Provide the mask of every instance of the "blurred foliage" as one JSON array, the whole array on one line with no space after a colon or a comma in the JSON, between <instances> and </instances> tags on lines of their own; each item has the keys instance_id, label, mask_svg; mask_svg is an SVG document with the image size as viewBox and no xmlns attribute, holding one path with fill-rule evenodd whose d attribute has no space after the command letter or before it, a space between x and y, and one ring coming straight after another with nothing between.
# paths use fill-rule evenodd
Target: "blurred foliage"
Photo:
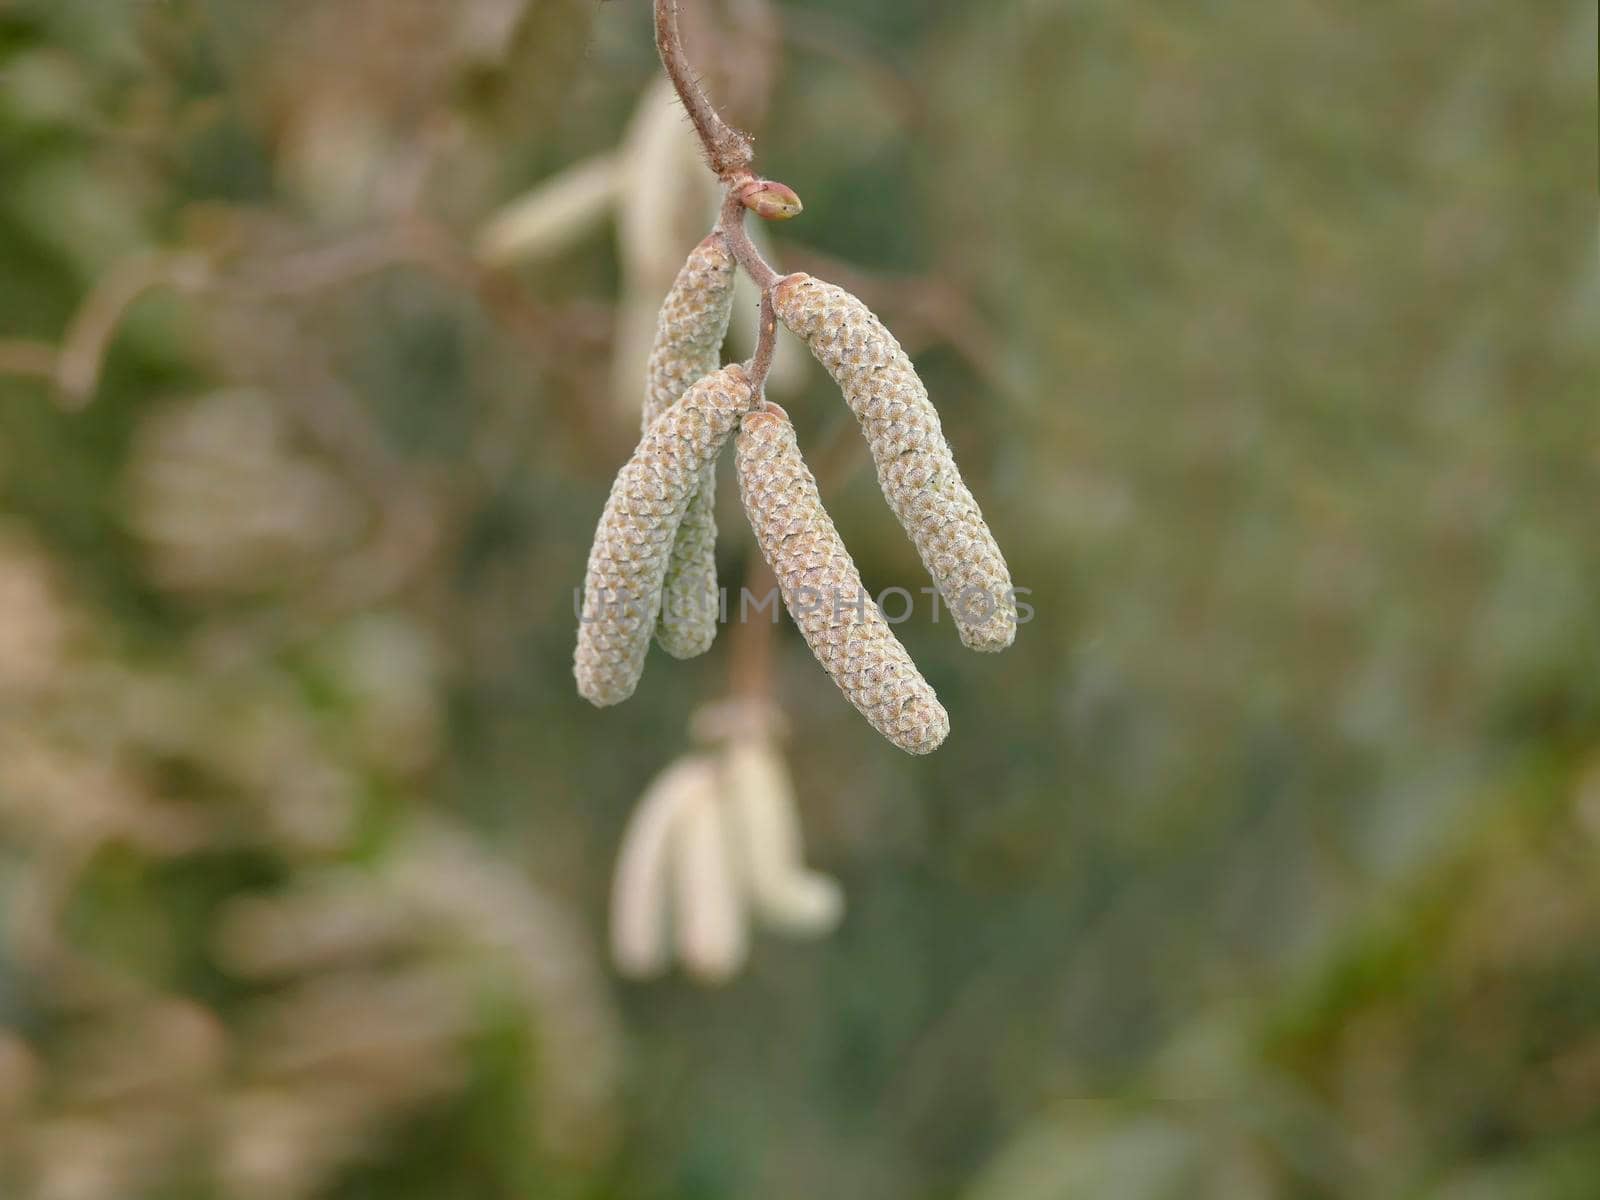
<instances>
[{"instance_id":1,"label":"blurred foliage","mask_svg":"<svg viewBox=\"0 0 1600 1200\"><path fill-rule=\"evenodd\" d=\"M618 149L657 70L643 0L11 0L0 15L0 1196L45 1200L242 1197L969 1197L975 1200L1303 1196L1574 1200L1600 1194L1600 238L1594 213L1597 13L1592 3L1374 5L727 0L689 4L695 60L807 211L775 236L778 259L859 290L918 359L970 481L1038 614L1004 657L966 654L946 626L901 626L955 728L931 762L890 754L783 630L776 675L812 857L845 885L849 914L829 942L760 944L744 977L720 990L615 984L600 963L610 862L633 800L685 743L687 710L723 694L730 640L690 664L655 658L634 700L600 714L571 687L572 598L595 517L637 421L610 398L638 269L611 220L586 221L519 266L488 269L472 253L486 222L545 178ZM813 370L786 382L803 445L838 462L823 489L871 587L923 584L915 555L886 517L828 382ZM723 579L737 587L751 553L725 486Z\"/></svg>"}]
</instances>

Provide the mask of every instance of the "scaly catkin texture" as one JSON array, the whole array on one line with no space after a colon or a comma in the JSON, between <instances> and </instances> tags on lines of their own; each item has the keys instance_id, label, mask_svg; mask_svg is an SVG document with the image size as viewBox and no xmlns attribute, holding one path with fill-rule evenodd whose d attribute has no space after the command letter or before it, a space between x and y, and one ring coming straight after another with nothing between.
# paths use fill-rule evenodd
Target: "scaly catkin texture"
<instances>
[{"instance_id":1,"label":"scaly catkin texture","mask_svg":"<svg viewBox=\"0 0 1600 1200\"><path fill-rule=\"evenodd\" d=\"M711 234L694 249L677 276L663 304L648 364L642 427L644 431L697 380L717 370L731 314L736 262L719 235ZM704 468L679 527L669 559L655 638L666 652L677 658L691 658L709 649L716 635L720 599L715 564L715 463Z\"/></svg>"},{"instance_id":2,"label":"scaly catkin texture","mask_svg":"<svg viewBox=\"0 0 1600 1200\"><path fill-rule=\"evenodd\" d=\"M816 657L849 700L881 734L908 753L929 753L944 740L950 723L935 694L864 589L857 569L823 506L813 476L801 458L793 428L782 409L770 403L744 417L737 441L737 474L742 500L761 551L777 578L785 604Z\"/></svg>"},{"instance_id":3,"label":"scaly catkin texture","mask_svg":"<svg viewBox=\"0 0 1600 1200\"><path fill-rule=\"evenodd\" d=\"M838 287L801 273L787 277L775 287L774 306L780 321L803 340L841 388L868 441L884 495L915 546L952 615L964 644L976 650L998 651L1014 641L1017 616L1009 570L975 500L960 475L927 392L897 341L860 300Z\"/></svg>"},{"instance_id":4,"label":"scaly catkin texture","mask_svg":"<svg viewBox=\"0 0 1600 1200\"><path fill-rule=\"evenodd\" d=\"M705 467L713 462L752 400L749 380L741 364L732 364L696 382L648 428L630 459L617 476L598 525L587 566L574 669L580 694L598 707L619 703L632 694L640 676L660 606L668 558L681 520Z\"/></svg>"}]
</instances>

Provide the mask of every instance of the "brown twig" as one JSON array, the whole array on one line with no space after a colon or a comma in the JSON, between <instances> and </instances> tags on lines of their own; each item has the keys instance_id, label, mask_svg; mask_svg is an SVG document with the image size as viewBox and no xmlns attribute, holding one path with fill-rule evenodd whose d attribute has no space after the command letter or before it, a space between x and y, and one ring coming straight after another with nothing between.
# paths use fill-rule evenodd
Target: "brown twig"
<instances>
[{"instance_id":1,"label":"brown twig","mask_svg":"<svg viewBox=\"0 0 1600 1200\"><path fill-rule=\"evenodd\" d=\"M684 53L678 22L677 0L654 0L654 7L657 47L663 66L696 130L711 168L726 185L748 175L753 156L753 147L749 138L726 123L706 96Z\"/></svg>"},{"instance_id":2,"label":"brown twig","mask_svg":"<svg viewBox=\"0 0 1600 1200\"><path fill-rule=\"evenodd\" d=\"M57 368L57 352L55 346L48 342L25 339L0 339L0 375L40 378L46 380L54 380Z\"/></svg>"},{"instance_id":3,"label":"brown twig","mask_svg":"<svg viewBox=\"0 0 1600 1200\"><path fill-rule=\"evenodd\" d=\"M776 316L770 287L762 292L759 305L757 342L748 369L752 385L752 405L759 403L776 350Z\"/></svg>"},{"instance_id":4,"label":"brown twig","mask_svg":"<svg viewBox=\"0 0 1600 1200\"><path fill-rule=\"evenodd\" d=\"M192 294L211 282L210 262L201 254L180 251L137 254L114 265L99 279L67 327L56 363L55 378L62 406L70 411L84 407L94 396L109 347L131 306L149 290L165 287Z\"/></svg>"},{"instance_id":5,"label":"brown twig","mask_svg":"<svg viewBox=\"0 0 1600 1200\"><path fill-rule=\"evenodd\" d=\"M763 257L750 238L744 224L746 209L736 189L730 188L723 201L718 227L731 253L764 295L781 277Z\"/></svg>"},{"instance_id":6,"label":"brown twig","mask_svg":"<svg viewBox=\"0 0 1600 1200\"><path fill-rule=\"evenodd\" d=\"M749 237L744 222L753 189L761 183L752 172L753 148L750 138L729 126L711 104L687 60L678 27L677 0L654 0L658 51L665 70L693 124L709 164L724 186L724 197L717 228L740 267L750 276L762 295L756 347L748 368L756 397L760 397L775 352L776 322L771 293L774 285L782 278L760 253ZM795 203L792 211L798 211L798 202L790 189L781 188Z\"/></svg>"}]
</instances>

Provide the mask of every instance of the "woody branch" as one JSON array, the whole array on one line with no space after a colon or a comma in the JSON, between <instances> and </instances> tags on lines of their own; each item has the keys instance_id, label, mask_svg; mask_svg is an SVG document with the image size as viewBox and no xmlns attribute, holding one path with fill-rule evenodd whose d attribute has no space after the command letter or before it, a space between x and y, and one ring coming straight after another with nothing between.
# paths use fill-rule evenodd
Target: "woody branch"
<instances>
[{"instance_id":1,"label":"woody branch","mask_svg":"<svg viewBox=\"0 0 1600 1200\"><path fill-rule=\"evenodd\" d=\"M752 243L743 221L747 209L768 220L786 219L800 213L801 203L791 188L779 183L758 178L751 169L754 157L751 138L727 124L707 97L685 54L679 29L677 0L654 0L656 40L662 64L696 130L708 163L725 188L718 229L731 254L761 292L757 343L749 367L754 395L759 396L772 361L777 331L771 290L781 277Z\"/></svg>"}]
</instances>

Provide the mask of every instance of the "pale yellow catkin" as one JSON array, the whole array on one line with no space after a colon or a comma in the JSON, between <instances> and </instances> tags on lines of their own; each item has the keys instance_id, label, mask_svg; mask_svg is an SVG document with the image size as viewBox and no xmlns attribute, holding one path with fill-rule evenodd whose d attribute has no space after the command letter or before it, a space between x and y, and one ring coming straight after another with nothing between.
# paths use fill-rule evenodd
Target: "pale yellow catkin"
<instances>
[{"instance_id":1,"label":"pale yellow catkin","mask_svg":"<svg viewBox=\"0 0 1600 1200\"><path fill-rule=\"evenodd\" d=\"M619 703L631 695L641 674L659 610L668 558L684 513L706 466L714 461L752 399L750 383L742 364L732 364L696 382L648 428L630 459L617 476L598 525L587 566L574 667L579 693L598 707Z\"/></svg>"},{"instance_id":2,"label":"pale yellow catkin","mask_svg":"<svg viewBox=\"0 0 1600 1200\"><path fill-rule=\"evenodd\" d=\"M660 311L656 335L648 361L642 425L645 430L696 381L719 368L721 347L728 330L734 290L735 261L719 234L712 233L693 250L676 277ZM662 603L655 634L658 644L675 658L689 658L705 652L714 642L719 616L720 600L715 561L715 463L704 468L678 529L664 581Z\"/></svg>"},{"instance_id":3,"label":"pale yellow catkin","mask_svg":"<svg viewBox=\"0 0 1600 1200\"><path fill-rule=\"evenodd\" d=\"M795 936L821 936L835 928L843 913L843 894L835 880L807 868L804 860L801 826L791 778L777 746L765 737L732 738L720 755L720 795L732 843L739 849L735 855L754 914L765 927Z\"/></svg>"},{"instance_id":4,"label":"pale yellow catkin","mask_svg":"<svg viewBox=\"0 0 1600 1200\"><path fill-rule=\"evenodd\" d=\"M822 504L814 478L801 457L792 425L781 408L769 403L744 417L737 440L737 474L741 497L762 554L774 572L785 604L815 656L849 701L891 742L912 754L933 751L949 733L949 716L864 588L858 571Z\"/></svg>"},{"instance_id":5,"label":"pale yellow catkin","mask_svg":"<svg viewBox=\"0 0 1600 1200\"><path fill-rule=\"evenodd\" d=\"M967 647L985 651L1003 650L1015 640L1017 613L1009 570L977 503L961 477L926 390L897 341L863 302L843 289L801 273L786 277L774 288L774 309L785 326L804 340L841 389L867 439L885 497L917 549Z\"/></svg>"},{"instance_id":6,"label":"pale yellow catkin","mask_svg":"<svg viewBox=\"0 0 1600 1200\"><path fill-rule=\"evenodd\" d=\"M610 924L612 960L621 974L636 978L650 978L665 972L671 957L670 886L674 836L688 808L714 796L719 782L715 765L704 757L689 757L674 763L648 786L628 822L619 851L613 880Z\"/></svg>"},{"instance_id":7,"label":"pale yellow catkin","mask_svg":"<svg viewBox=\"0 0 1600 1200\"><path fill-rule=\"evenodd\" d=\"M671 898L678 956L686 972L698 982L709 985L725 983L738 973L748 954L748 932L745 899L739 887L725 823L715 794L698 794L690 797L672 834L670 866Z\"/></svg>"}]
</instances>

